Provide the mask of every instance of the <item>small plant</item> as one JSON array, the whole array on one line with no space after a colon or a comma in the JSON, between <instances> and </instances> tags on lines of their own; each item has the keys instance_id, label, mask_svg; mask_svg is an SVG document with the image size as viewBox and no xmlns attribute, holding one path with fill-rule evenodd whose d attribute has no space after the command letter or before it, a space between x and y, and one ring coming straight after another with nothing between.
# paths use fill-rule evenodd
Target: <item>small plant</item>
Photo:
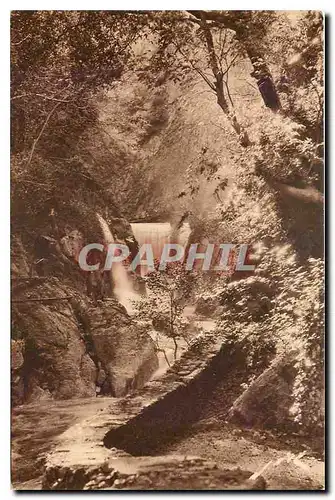
<instances>
[{"instance_id":1,"label":"small plant","mask_svg":"<svg viewBox=\"0 0 335 500\"><path fill-rule=\"evenodd\" d=\"M165 271L154 270L148 274L145 278L147 289L147 297L142 299L137 305L137 317L142 320L150 320L154 328L162 332L174 342L174 357L176 360L178 348L178 339L182 338L187 342L187 334L188 320L182 315L186 300L189 296L193 279L192 273L185 271L183 264L177 262L167 266Z\"/></svg>"}]
</instances>

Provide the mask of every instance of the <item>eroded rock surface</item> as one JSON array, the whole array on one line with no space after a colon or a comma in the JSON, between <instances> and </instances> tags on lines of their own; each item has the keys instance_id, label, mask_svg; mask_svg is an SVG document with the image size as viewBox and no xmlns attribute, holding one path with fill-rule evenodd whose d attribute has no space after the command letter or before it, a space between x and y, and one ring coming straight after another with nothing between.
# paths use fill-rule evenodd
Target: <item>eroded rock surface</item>
<instances>
[{"instance_id":1,"label":"eroded rock surface","mask_svg":"<svg viewBox=\"0 0 335 500\"><path fill-rule=\"evenodd\" d=\"M297 371L295 367L298 351L292 351L282 356L278 356L273 362L260 376L256 378L237 400L234 403L229 413L229 419L235 421L242 422L249 426L254 425L264 425L270 427L282 426L289 423L290 408L293 403L293 384Z\"/></svg>"},{"instance_id":2,"label":"eroded rock surface","mask_svg":"<svg viewBox=\"0 0 335 500\"><path fill-rule=\"evenodd\" d=\"M12 291L14 296L12 308L12 396L14 404L49 399L64 399L96 396L96 391L104 384L104 394L115 395L123 395L135 388L141 387L158 367L158 361L152 340L145 330L132 321L124 308L113 298L92 308L88 299L81 289L82 284L75 281L71 284L59 277L30 275L29 259L20 239L16 239L13 245L12 260ZM104 372L106 383L100 383Z\"/></svg>"},{"instance_id":3,"label":"eroded rock surface","mask_svg":"<svg viewBox=\"0 0 335 500\"><path fill-rule=\"evenodd\" d=\"M199 417L202 404L210 395L218 378L222 377L233 361L230 350L223 347L221 341L208 340L199 344L195 344L161 379L148 382L143 389L114 402L111 406L95 416L72 427L59 438L59 443L47 459L43 485L43 489L102 489L106 488L145 489L172 489L177 488L228 489L241 483L252 474L241 470L238 474L220 469L218 465L201 459L188 459L184 457L157 457L148 459L146 455L151 454L167 440L171 440ZM191 401L197 401L197 406L191 405ZM183 471L182 475L177 476L177 471Z\"/></svg>"},{"instance_id":4,"label":"eroded rock surface","mask_svg":"<svg viewBox=\"0 0 335 500\"><path fill-rule=\"evenodd\" d=\"M54 490L131 490L196 490L249 489L253 490L266 488L266 484L263 478L249 484L248 480L253 473L236 468L232 470L220 468L216 463L199 457L176 456L162 457L132 457L112 458L99 467L78 467L74 470L70 469L63 469L61 476L55 474L54 478L49 474L49 480L55 479L53 486Z\"/></svg>"},{"instance_id":5,"label":"eroded rock surface","mask_svg":"<svg viewBox=\"0 0 335 500\"><path fill-rule=\"evenodd\" d=\"M246 358L248 344L246 339L239 345L233 345L217 338L209 337L195 343L166 374L159 379L148 382L142 389L115 401L92 417L85 420L72 427L59 437L56 447L47 457L42 489L51 490L141 489L145 490L156 489L265 489L267 480L260 474L249 470L247 457L244 462L245 468L226 468L218 462L196 456L188 456L189 447L184 455L177 453L166 454L172 443L183 441L183 436L205 416L203 409L214 399L217 405L220 395L217 391L226 379L240 377ZM275 462L271 466L272 487L277 487L278 482L282 481L282 489L291 489L293 484L297 487L300 472L296 473L286 488L285 477L279 478L273 472ZM279 455L281 464L291 463L292 456L286 458L287 453L283 452ZM322 489L322 485L310 479L309 489ZM237 380L237 392L243 395L243 389ZM229 400L234 395L229 394L227 413L230 405ZM300 462L293 466L300 470ZM252 453L259 451L253 446Z\"/></svg>"},{"instance_id":6,"label":"eroded rock surface","mask_svg":"<svg viewBox=\"0 0 335 500\"><path fill-rule=\"evenodd\" d=\"M90 333L95 353L105 370L111 394L117 397L124 396L129 390L141 387L158 368L158 359L155 350L154 342L148 334L145 327L133 321L127 314L125 310L114 301L107 301L98 308L91 308L88 312Z\"/></svg>"}]
</instances>

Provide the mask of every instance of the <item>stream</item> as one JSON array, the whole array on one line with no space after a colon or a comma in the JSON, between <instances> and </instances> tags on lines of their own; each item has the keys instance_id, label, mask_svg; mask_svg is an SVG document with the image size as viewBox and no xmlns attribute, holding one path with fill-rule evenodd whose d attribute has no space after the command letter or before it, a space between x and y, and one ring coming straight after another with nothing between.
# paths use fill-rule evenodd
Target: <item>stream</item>
<instances>
[{"instance_id":1,"label":"stream","mask_svg":"<svg viewBox=\"0 0 335 500\"><path fill-rule=\"evenodd\" d=\"M44 457L51 449L55 438L76 423L93 415L100 410L106 408L114 398L98 396L94 398L63 400L56 401L50 400L17 406L12 409L12 482L14 489L40 489L43 470ZM159 334L159 347L164 350L170 365L180 358L187 348L187 343L182 339L178 340L177 358L174 360L174 344L172 339L161 333L151 329L149 333L155 341ZM163 352L159 351L157 354L160 366L151 378L156 379L162 376L169 368ZM196 321L197 326L201 326L205 329L211 329L216 323L211 321ZM184 315L190 318L194 318L194 307L186 307Z\"/></svg>"}]
</instances>

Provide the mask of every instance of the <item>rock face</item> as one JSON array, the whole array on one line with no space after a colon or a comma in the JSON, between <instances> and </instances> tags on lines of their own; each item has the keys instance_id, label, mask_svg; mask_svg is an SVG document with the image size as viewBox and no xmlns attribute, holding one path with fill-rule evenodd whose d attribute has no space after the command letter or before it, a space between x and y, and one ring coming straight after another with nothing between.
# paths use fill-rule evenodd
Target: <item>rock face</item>
<instances>
[{"instance_id":1,"label":"rock face","mask_svg":"<svg viewBox=\"0 0 335 500\"><path fill-rule=\"evenodd\" d=\"M135 388L141 387L158 367L158 360L152 340L143 327L132 322L125 309L114 299L99 303L97 307L91 307L88 299L74 282L67 280L68 284L61 277L43 276L29 276L28 258L20 241L13 246L12 265L12 290L13 294L12 307L12 395L14 404L52 398L57 399L64 399L96 396L97 385L104 394L120 396Z\"/></svg>"},{"instance_id":2,"label":"rock face","mask_svg":"<svg viewBox=\"0 0 335 500\"><path fill-rule=\"evenodd\" d=\"M66 256L72 258L77 259L81 250L84 245L84 238L81 232L77 230L73 230L68 234L61 239L60 243L63 251Z\"/></svg>"},{"instance_id":3,"label":"rock face","mask_svg":"<svg viewBox=\"0 0 335 500\"><path fill-rule=\"evenodd\" d=\"M234 403L229 413L229 419L234 421L242 422L249 426L253 425L262 426L282 426L289 423L290 419L290 408L293 402L292 395L292 389L296 373L295 367L297 355L297 351L292 351L284 355L277 357L267 369L258 377L249 386Z\"/></svg>"},{"instance_id":4,"label":"rock face","mask_svg":"<svg viewBox=\"0 0 335 500\"><path fill-rule=\"evenodd\" d=\"M98 307L88 308L84 301L79 301L78 297L67 300L17 303L13 309L13 321L16 333L24 339L25 347L20 366L15 368L15 384L15 401L20 402L48 398L63 399L96 396L96 385L103 389L102 393L120 397L135 388L141 387L158 367L158 361L153 342L144 328L134 324L123 308L114 300L110 300ZM34 288L34 298L40 297L49 298L75 295L74 291L54 280ZM18 352L18 343L15 342L15 352Z\"/></svg>"},{"instance_id":5,"label":"rock face","mask_svg":"<svg viewBox=\"0 0 335 500\"><path fill-rule=\"evenodd\" d=\"M95 352L105 371L109 388L111 394L117 397L125 395L129 390L141 387L158 368L158 360L153 342L143 326L133 322L127 314L124 308L115 301L109 300L100 307L90 309L88 313L90 333Z\"/></svg>"},{"instance_id":6,"label":"rock face","mask_svg":"<svg viewBox=\"0 0 335 500\"><path fill-rule=\"evenodd\" d=\"M208 339L200 343L194 343L191 347L162 378L148 382L142 389L133 394L113 401L109 407L70 428L61 436L58 444L48 456L46 462L42 488L46 490L86 490L123 489L132 490L217 489L266 489L266 484L264 479L248 482L252 475L250 471L238 469L224 469L214 462L199 457L179 455L157 456L161 445L174 438L200 416L203 407L217 383L231 368L234 356L230 347L212 339Z\"/></svg>"},{"instance_id":7,"label":"rock face","mask_svg":"<svg viewBox=\"0 0 335 500\"><path fill-rule=\"evenodd\" d=\"M23 401L29 402L47 398L65 399L73 397L87 397L95 395L95 383L97 371L94 361L90 357L81 328L77 320L71 302L67 300L32 302L28 301L14 304L12 317L16 333L25 340L25 349L22 373L24 381L24 390ZM58 280L55 279L37 286L29 293L32 299L45 298L43 299L68 296L73 291L60 284Z\"/></svg>"},{"instance_id":8,"label":"rock face","mask_svg":"<svg viewBox=\"0 0 335 500\"><path fill-rule=\"evenodd\" d=\"M24 394L23 367L24 363L25 340L11 340L11 373L12 395L13 405L20 403L23 400Z\"/></svg>"},{"instance_id":9,"label":"rock face","mask_svg":"<svg viewBox=\"0 0 335 500\"><path fill-rule=\"evenodd\" d=\"M14 279L19 275L24 276L29 276L29 270L30 272L29 266L28 257L25 251L21 240L18 236L12 235L11 244L11 274Z\"/></svg>"},{"instance_id":10,"label":"rock face","mask_svg":"<svg viewBox=\"0 0 335 500\"><path fill-rule=\"evenodd\" d=\"M139 247L134 235L131 225L126 219L122 218L114 218L114 217L110 219L110 226L114 237L117 241L122 243L128 246L132 260L138 252Z\"/></svg>"}]
</instances>

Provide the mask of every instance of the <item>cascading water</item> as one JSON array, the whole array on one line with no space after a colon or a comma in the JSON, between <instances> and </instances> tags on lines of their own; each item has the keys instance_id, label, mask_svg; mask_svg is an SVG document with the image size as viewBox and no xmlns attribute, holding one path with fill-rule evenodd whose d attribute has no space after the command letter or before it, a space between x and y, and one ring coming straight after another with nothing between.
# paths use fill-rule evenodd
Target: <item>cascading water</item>
<instances>
[{"instance_id":1,"label":"cascading water","mask_svg":"<svg viewBox=\"0 0 335 500\"><path fill-rule=\"evenodd\" d=\"M184 223L180 229L175 234L172 228L171 224L167 222L168 223L132 223L131 225L135 238L140 246L149 243L152 245L154 259L160 259L165 243L178 243L181 245L186 246L191 230L188 223ZM147 266L143 265L141 267L141 275L144 276L147 274Z\"/></svg>"},{"instance_id":2,"label":"cascading water","mask_svg":"<svg viewBox=\"0 0 335 500\"><path fill-rule=\"evenodd\" d=\"M134 236L140 246L149 243L152 245L154 259L160 259L165 243L178 243L186 248L191 231L189 224L185 223L178 229L174 229L170 223L132 223L131 225ZM153 375L153 379L161 377L172 364L176 361L175 356L175 346L172 338L164 334L164 332L158 332L153 329L148 332L153 338L154 342L158 344L160 349L156 352L159 362L159 368ZM177 359L180 357L186 348L186 343L183 339L179 339L178 342L179 347ZM141 264L141 276L145 276L148 271L147 266Z\"/></svg>"},{"instance_id":3,"label":"cascading water","mask_svg":"<svg viewBox=\"0 0 335 500\"><path fill-rule=\"evenodd\" d=\"M144 244L151 243L154 259L160 259L165 243L178 243L186 248L191 231L189 224L185 223L178 229L173 230L171 223L131 223L133 233L140 247ZM125 267L121 262L113 262L111 270L114 282L114 292L120 303L124 305L129 314L133 314L136 307L136 301L140 300L141 296L134 291L133 282L129 276ZM156 378L162 375L175 360L175 347L172 339L160 332L159 335L159 343L160 349L157 353L159 363L159 367L153 377ZM98 220L102 230L105 242L107 244L115 242L107 222L97 213ZM178 357L179 358L185 348L184 341L180 338ZM146 265L140 265L140 272L141 276L145 276L148 270ZM148 332L152 337L155 342L157 334L154 329ZM165 361L167 357L169 364Z\"/></svg>"},{"instance_id":4,"label":"cascading water","mask_svg":"<svg viewBox=\"0 0 335 500\"><path fill-rule=\"evenodd\" d=\"M131 225L134 235L140 246L146 243L150 243L152 246L155 259L160 255L163 249L164 244L170 242L171 228L171 223L132 223Z\"/></svg>"},{"instance_id":5,"label":"cascading water","mask_svg":"<svg viewBox=\"0 0 335 500\"><path fill-rule=\"evenodd\" d=\"M154 259L159 259L163 249L165 243L170 243L171 227L170 223L132 223L131 225L133 233L140 247L144 244L150 243L152 247ZM148 272L148 267L145 265L141 265L140 272L141 276L145 276Z\"/></svg>"},{"instance_id":6,"label":"cascading water","mask_svg":"<svg viewBox=\"0 0 335 500\"><path fill-rule=\"evenodd\" d=\"M171 223L132 223L131 225L135 238L140 246L149 242L152 246L154 259L159 259L165 244L174 242L186 246L191 231L188 223L184 223L174 236ZM120 303L124 305L130 314L134 312L134 302L140 299L140 295L134 291L133 282L129 276L126 268L122 262L113 262L111 270L114 283L114 292ZM106 244L114 243L115 241L108 224L101 215L97 214L97 218L99 222ZM147 266L141 264L141 276L147 275Z\"/></svg>"},{"instance_id":7,"label":"cascading water","mask_svg":"<svg viewBox=\"0 0 335 500\"><path fill-rule=\"evenodd\" d=\"M135 300L139 300L140 296L134 291L132 282L128 275L127 271L122 262L113 262L111 269L112 274L114 283L114 293L117 298L122 305L126 308L128 313L131 314L134 310L133 304ZM114 243L115 241L108 224L98 213L97 216L98 220L103 233L104 239L107 244Z\"/></svg>"}]
</instances>

